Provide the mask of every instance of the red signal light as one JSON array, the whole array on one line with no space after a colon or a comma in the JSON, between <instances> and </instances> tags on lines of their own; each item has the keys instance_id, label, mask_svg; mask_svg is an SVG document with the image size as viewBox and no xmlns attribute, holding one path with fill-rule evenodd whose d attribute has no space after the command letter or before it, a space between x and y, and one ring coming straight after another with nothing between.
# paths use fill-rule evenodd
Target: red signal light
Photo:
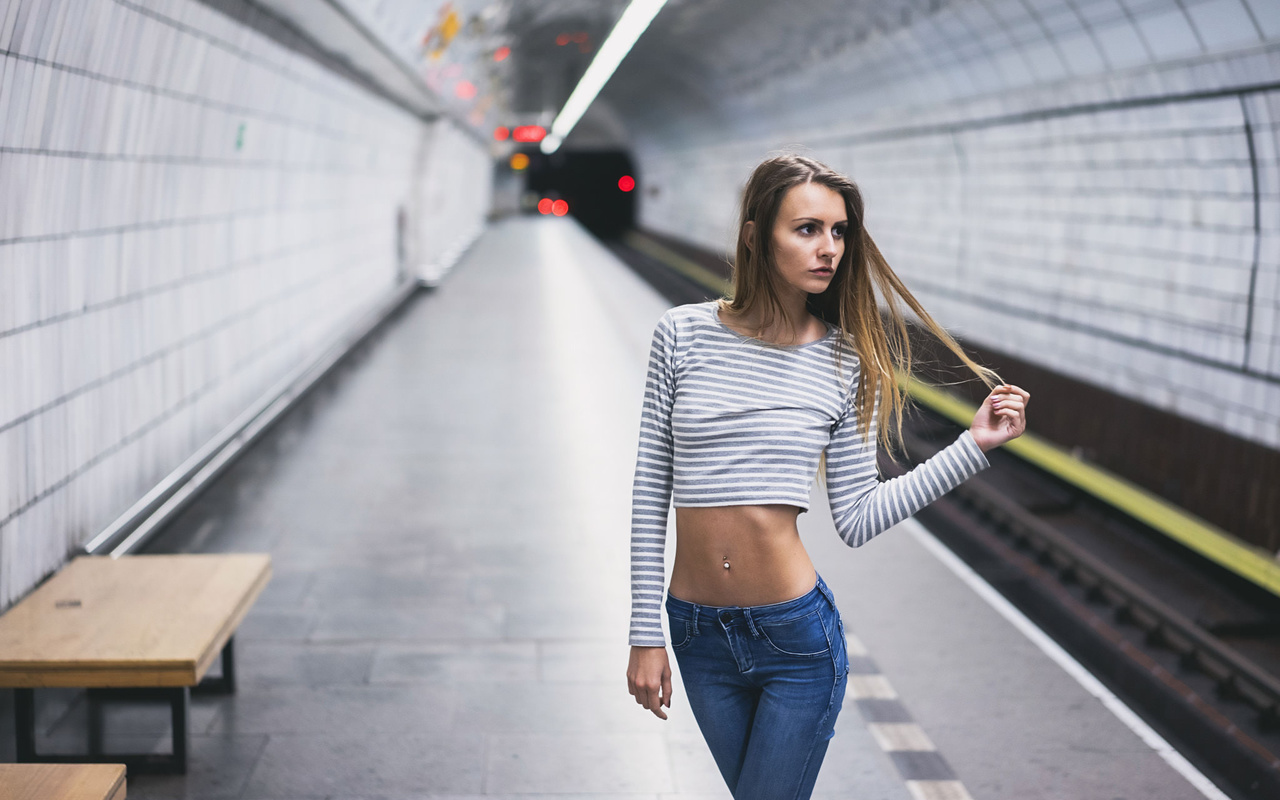
<instances>
[{"instance_id":1,"label":"red signal light","mask_svg":"<svg viewBox=\"0 0 1280 800\"><path fill-rule=\"evenodd\" d=\"M494 129L493 136L496 141L504 141L508 139L510 135L510 130L504 126L499 126Z\"/></svg>"},{"instance_id":2,"label":"red signal light","mask_svg":"<svg viewBox=\"0 0 1280 800\"><path fill-rule=\"evenodd\" d=\"M512 133L513 138L519 142L533 143L540 142L546 135L546 130L542 126L536 125L525 125L515 127Z\"/></svg>"},{"instance_id":3,"label":"red signal light","mask_svg":"<svg viewBox=\"0 0 1280 800\"><path fill-rule=\"evenodd\" d=\"M511 49L509 46L501 46L494 51L493 58L495 62L500 62L506 59L510 55Z\"/></svg>"},{"instance_id":4,"label":"red signal light","mask_svg":"<svg viewBox=\"0 0 1280 800\"><path fill-rule=\"evenodd\" d=\"M561 33L556 38L556 44L559 46L564 46L568 44L571 40L571 35L567 33Z\"/></svg>"},{"instance_id":5,"label":"red signal light","mask_svg":"<svg viewBox=\"0 0 1280 800\"><path fill-rule=\"evenodd\" d=\"M631 192L635 187L636 183L633 177L629 175L623 175L618 181L618 188L624 192Z\"/></svg>"},{"instance_id":6,"label":"red signal light","mask_svg":"<svg viewBox=\"0 0 1280 800\"><path fill-rule=\"evenodd\" d=\"M553 201L551 208L552 213L557 216L563 216L567 214L569 209L566 201L562 199Z\"/></svg>"},{"instance_id":7,"label":"red signal light","mask_svg":"<svg viewBox=\"0 0 1280 800\"><path fill-rule=\"evenodd\" d=\"M542 198L539 202L537 207L540 213L545 215L552 213L554 204L550 198Z\"/></svg>"}]
</instances>

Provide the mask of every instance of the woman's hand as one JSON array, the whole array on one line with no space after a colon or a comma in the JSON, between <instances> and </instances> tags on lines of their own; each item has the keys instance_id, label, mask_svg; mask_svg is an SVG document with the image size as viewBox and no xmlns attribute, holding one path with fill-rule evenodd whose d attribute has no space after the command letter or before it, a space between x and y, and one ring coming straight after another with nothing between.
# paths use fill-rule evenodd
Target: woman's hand
<instances>
[{"instance_id":1,"label":"woman's hand","mask_svg":"<svg viewBox=\"0 0 1280 800\"><path fill-rule=\"evenodd\" d=\"M631 646L627 675L629 693L634 696L637 702L663 720L667 719L667 714L662 710L663 706L670 707L672 688L672 674L665 646L659 647L645 647Z\"/></svg>"},{"instance_id":2,"label":"woman's hand","mask_svg":"<svg viewBox=\"0 0 1280 800\"><path fill-rule=\"evenodd\" d=\"M1004 384L993 389L976 413L970 429L972 436L984 453L1019 436L1025 431L1026 421L1026 409L1030 396L1028 392L1014 385Z\"/></svg>"}]
</instances>

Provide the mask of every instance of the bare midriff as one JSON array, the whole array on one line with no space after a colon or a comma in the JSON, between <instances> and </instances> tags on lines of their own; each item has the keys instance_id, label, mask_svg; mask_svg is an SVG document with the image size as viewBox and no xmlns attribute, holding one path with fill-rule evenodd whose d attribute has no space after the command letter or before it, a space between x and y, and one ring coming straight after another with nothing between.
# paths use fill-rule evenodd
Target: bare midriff
<instances>
[{"instance_id":1,"label":"bare midriff","mask_svg":"<svg viewBox=\"0 0 1280 800\"><path fill-rule=\"evenodd\" d=\"M790 505L751 505L715 507L676 507L677 546L669 593L676 598L701 605L746 607L784 602L807 594L815 585L816 573L799 536L796 521L801 509Z\"/></svg>"}]
</instances>

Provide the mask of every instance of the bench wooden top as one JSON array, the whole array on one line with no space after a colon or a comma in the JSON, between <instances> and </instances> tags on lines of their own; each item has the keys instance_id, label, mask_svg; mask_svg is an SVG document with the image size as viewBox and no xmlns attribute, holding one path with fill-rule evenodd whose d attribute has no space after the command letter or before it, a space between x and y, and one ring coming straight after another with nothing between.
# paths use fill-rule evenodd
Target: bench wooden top
<instances>
[{"instance_id":1,"label":"bench wooden top","mask_svg":"<svg viewBox=\"0 0 1280 800\"><path fill-rule=\"evenodd\" d=\"M270 556L263 554L183 554L77 558L0 618L0 687L156 687L193 686L201 680L271 577Z\"/></svg>"},{"instance_id":2,"label":"bench wooden top","mask_svg":"<svg viewBox=\"0 0 1280 800\"><path fill-rule=\"evenodd\" d=\"M116 764L0 764L0 800L126 800L126 767Z\"/></svg>"}]
</instances>

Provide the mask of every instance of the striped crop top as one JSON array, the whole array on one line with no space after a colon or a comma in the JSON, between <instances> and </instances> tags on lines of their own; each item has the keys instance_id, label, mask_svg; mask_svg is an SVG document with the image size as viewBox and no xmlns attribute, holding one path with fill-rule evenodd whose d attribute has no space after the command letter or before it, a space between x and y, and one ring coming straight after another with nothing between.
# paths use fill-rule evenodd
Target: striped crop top
<instances>
[{"instance_id":1,"label":"striped crop top","mask_svg":"<svg viewBox=\"0 0 1280 800\"><path fill-rule=\"evenodd\" d=\"M857 429L854 399L860 362L832 327L821 340L790 347L772 346L734 332L721 322L715 301L674 307L661 318L655 330L648 366L633 492L631 542L631 646L664 646L660 610L665 583L664 552L668 513L673 500L676 507L787 504L808 510L810 489L822 452L826 450L826 485L837 532L849 546L858 546L906 518L989 464L967 430L956 441L904 475L882 483L877 476L875 421L865 433ZM839 376L836 371L837 348L842 348Z\"/></svg>"}]
</instances>

